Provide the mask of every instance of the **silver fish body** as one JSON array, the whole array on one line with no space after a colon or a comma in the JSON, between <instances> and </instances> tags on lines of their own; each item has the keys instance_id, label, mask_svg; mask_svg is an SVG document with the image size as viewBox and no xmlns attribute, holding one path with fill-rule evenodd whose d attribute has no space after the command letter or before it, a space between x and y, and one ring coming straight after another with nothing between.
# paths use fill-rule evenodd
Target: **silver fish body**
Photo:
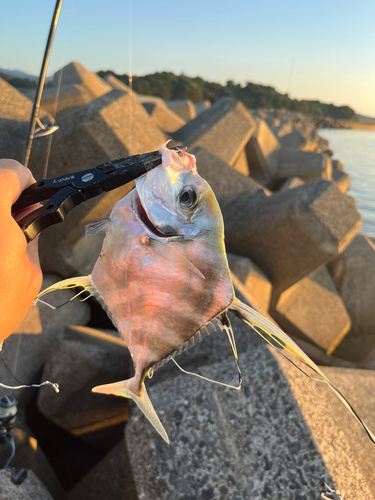
<instances>
[{"instance_id":1,"label":"silver fish body","mask_svg":"<svg viewBox=\"0 0 375 500\"><path fill-rule=\"evenodd\" d=\"M38 297L56 289L82 286L98 297L126 342L131 353L136 373L132 379L96 387L92 391L132 398L162 437L168 442L168 437L148 397L144 382L148 373L186 347L194 345L194 339L211 321L220 319L224 328L231 330L226 314L229 310L239 317L271 344L283 347L290 356L298 359L320 376L323 382L327 383L360 423L374 443L375 438L345 399L313 362L285 333L235 297L225 252L223 220L217 200L209 185L197 173L194 157L184 152L177 153L162 146L160 150L162 154L162 166L151 171L136 182L136 188L114 206L108 222L98 224L106 233L102 250L91 275L62 281L42 292ZM235 355L234 339L229 337Z\"/></svg>"}]
</instances>

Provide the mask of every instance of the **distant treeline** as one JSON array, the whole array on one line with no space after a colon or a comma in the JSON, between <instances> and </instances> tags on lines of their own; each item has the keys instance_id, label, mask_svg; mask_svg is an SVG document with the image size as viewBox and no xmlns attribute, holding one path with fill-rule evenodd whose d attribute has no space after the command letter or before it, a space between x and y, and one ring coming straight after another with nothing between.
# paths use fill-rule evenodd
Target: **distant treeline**
<instances>
[{"instance_id":1,"label":"distant treeline","mask_svg":"<svg viewBox=\"0 0 375 500\"><path fill-rule=\"evenodd\" d=\"M0 72L0 78L1 78L6 81L13 86L17 88L30 88L35 89L36 87L36 81L31 80L27 78L23 78L15 77L11 75L4 73Z\"/></svg>"},{"instance_id":2,"label":"distant treeline","mask_svg":"<svg viewBox=\"0 0 375 500\"><path fill-rule=\"evenodd\" d=\"M332 104L326 104L319 101L300 100L292 99L286 94L279 93L273 87L247 83L244 87L229 80L225 86L220 84L206 81L199 77L192 78L183 74L177 75L171 72L162 72L139 77L133 75L133 90L140 94L158 96L166 100L189 99L195 103L205 100L213 102L224 96L232 96L243 102L248 109L262 108L288 109L288 110L314 116L327 116L340 119L356 120L356 115L353 109L348 106L336 106ZM112 74L124 83L129 86L129 75L119 75L111 71L99 71L98 74L103 77L107 74Z\"/></svg>"}]
</instances>

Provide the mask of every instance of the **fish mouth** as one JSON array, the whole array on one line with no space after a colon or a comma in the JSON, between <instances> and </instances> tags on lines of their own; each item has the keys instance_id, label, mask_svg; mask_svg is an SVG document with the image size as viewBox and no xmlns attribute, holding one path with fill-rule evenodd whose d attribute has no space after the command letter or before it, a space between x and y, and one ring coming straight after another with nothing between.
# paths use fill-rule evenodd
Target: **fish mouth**
<instances>
[{"instance_id":1,"label":"fish mouth","mask_svg":"<svg viewBox=\"0 0 375 500\"><path fill-rule=\"evenodd\" d=\"M156 236L160 238L170 238L174 234L168 234L164 233L153 224L142 204L139 196L136 191L133 200L134 204L133 205L133 211L144 227L150 232Z\"/></svg>"}]
</instances>

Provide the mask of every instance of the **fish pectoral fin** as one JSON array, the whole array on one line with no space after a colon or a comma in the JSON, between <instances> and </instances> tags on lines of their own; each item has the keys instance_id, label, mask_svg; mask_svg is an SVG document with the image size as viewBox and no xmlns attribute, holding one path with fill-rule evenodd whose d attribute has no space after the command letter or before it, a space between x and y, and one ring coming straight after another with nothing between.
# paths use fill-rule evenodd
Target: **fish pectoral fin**
<instances>
[{"instance_id":1,"label":"fish pectoral fin","mask_svg":"<svg viewBox=\"0 0 375 500\"><path fill-rule=\"evenodd\" d=\"M156 413L151 401L148 396L144 382L142 382L139 393L137 394L131 390L130 385L134 383L134 379L127 379L129 380L93 387L92 392L104 394L113 395L130 398L135 402L146 417L165 441L169 444L169 439L167 434Z\"/></svg>"},{"instance_id":2,"label":"fish pectoral fin","mask_svg":"<svg viewBox=\"0 0 375 500\"><path fill-rule=\"evenodd\" d=\"M229 310L252 328L268 343L273 347L282 347L289 355L298 359L320 376L321 379L313 378L313 380L326 383L346 407L359 423L367 434L371 441L375 444L375 437L368 428L347 400L329 380L320 369L287 334L252 308L244 304L236 296ZM307 376L311 377L306 373L287 356L284 357L289 361Z\"/></svg>"},{"instance_id":3,"label":"fish pectoral fin","mask_svg":"<svg viewBox=\"0 0 375 500\"><path fill-rule=\"evenodd\" d=\"M102 232L106 233L111 222L112 221L108 218L103 218L96 221L90 223L85 226L85 236L92 235L94 235Z\"/></svg>"},{"instance_id":4,"label":"fish pectoral fin","mask_svg":"<svg viewBox=\"0 0 375 500\"><path fill-rule=\"evenodd\" d=\"M205 279L205 277L190 260L183 256L170 246L170 244L162 243L152 238L149 238L149 245L152 250L158 255L165 260L174 264L182 266L187 268L199 276L200 278Z\"/></svg>"}]
</instances>

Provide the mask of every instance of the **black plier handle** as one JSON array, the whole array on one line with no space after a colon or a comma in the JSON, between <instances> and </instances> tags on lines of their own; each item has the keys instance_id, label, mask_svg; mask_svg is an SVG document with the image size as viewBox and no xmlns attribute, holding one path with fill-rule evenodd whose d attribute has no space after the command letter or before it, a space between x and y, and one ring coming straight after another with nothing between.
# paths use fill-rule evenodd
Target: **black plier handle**
<instances>
[{"instance_id":1,"label":"black plier handle","mask_svg":"<svg viewBox=\"0 0 375 500\"><path fill-rule=\"evenodd\" d=\"M63 221L65 217L73 208L87 200L131 182L161 164L161 154L157 151L113 160L89 169L49 179L44 179L36 182L24 191L12 207L12 214L43 201L46 203L21 219L18 223L28 242L32 241L42 230L52 225ZM170 148L176 151L187 149L182 147Z\"/></svg>"}]
</instances>

